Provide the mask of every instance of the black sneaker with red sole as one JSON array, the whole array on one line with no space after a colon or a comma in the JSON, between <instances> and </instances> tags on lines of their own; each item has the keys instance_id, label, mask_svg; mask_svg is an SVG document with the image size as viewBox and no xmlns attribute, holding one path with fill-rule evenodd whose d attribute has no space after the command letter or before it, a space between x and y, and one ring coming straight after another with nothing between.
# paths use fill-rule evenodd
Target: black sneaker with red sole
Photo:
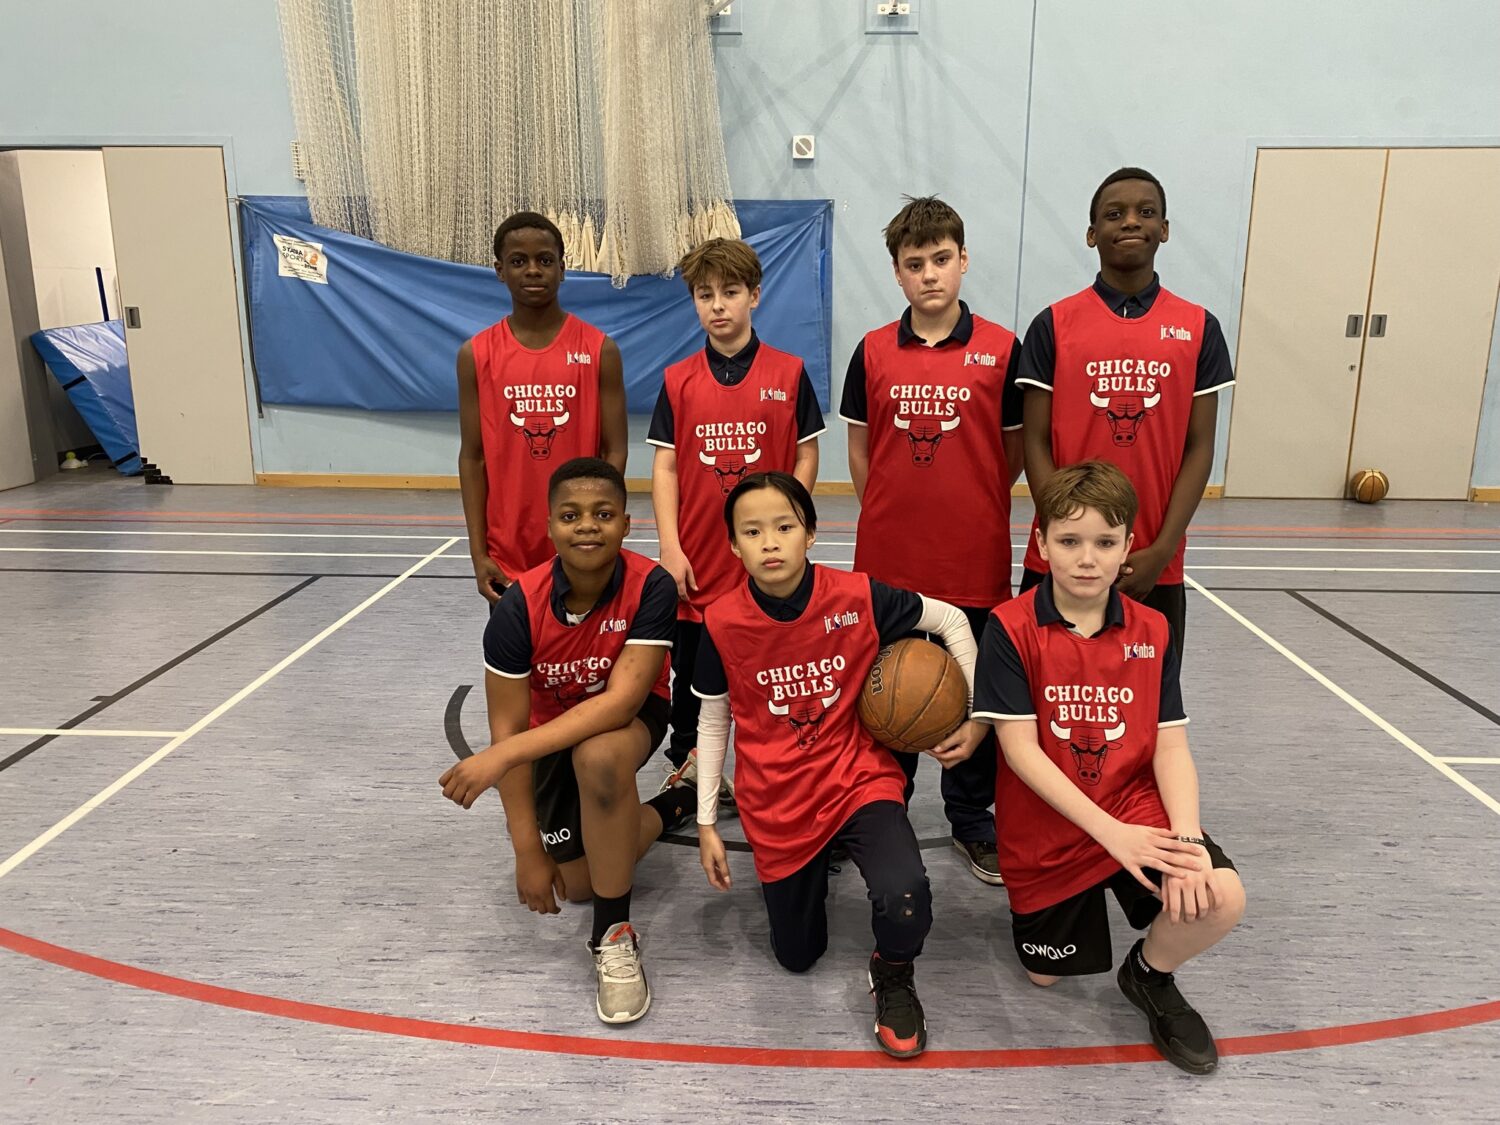
<instances>
[{"instance_id":1,"label":"black sneaker with red sole","mask_svg":"<svg viewBox=\"0 0 1500 1125\"><path fill-rule=\"evenodd\" d=\"M924 1011L915 990L913 965L909 962L897 964L887 963L876 954L871 957L869 968L870 991L876 1003L875 1038L881 1049L895 1058L911 1058L921 1054L926 1048L927 1036Z\"/></svg>"}]
</instances>

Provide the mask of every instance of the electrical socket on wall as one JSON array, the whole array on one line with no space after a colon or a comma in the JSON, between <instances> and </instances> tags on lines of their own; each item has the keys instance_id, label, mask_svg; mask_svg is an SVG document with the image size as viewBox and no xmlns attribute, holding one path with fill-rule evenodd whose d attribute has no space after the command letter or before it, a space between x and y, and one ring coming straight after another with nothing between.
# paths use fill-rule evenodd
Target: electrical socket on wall
<instances>
[{"instance_id":1,"label":"electrical socket on wall","mask_svg":"<svg viewBox=\"0 0 1500 1125\"><path fill-rule=\"evenodd\" d=\"M792 156L795 161L812 161L815 157L815 135L803 135L793 135L792 140Z\"/></svg>"},{"instance_id":2,"label":"electrical socket on wall","mask_svg":"<svg viewBox=\"0 0 1500 1125\"><path fill-rule=\"evenodd\" d=\"M865 9L865 30L867 34L916 34L921 0L860 0Z\"/></svg>"}]
</instances>

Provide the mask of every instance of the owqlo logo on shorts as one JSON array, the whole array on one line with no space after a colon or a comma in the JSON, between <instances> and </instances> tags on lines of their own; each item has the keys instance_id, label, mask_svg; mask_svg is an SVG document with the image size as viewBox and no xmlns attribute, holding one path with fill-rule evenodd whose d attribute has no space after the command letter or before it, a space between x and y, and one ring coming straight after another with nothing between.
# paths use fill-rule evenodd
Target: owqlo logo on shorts
<instances>
[{"instance_id":1,"label":"owqlo logo on shorts","mask_svg":"<svg viewBox=\"0 0 1500 1125\"><path fill-rule=\"evenodd\" d=\"M1175 326L1162 325L1160 329L1160 339L1172 339L1182 341L1190 342L1193 338L1190 330Z\"/></svg>"},{"instance_id":2,"label":"owqlo logo on shorts","mask_svg":"<svg viewBox=\"0 0 1500 1125\"><path fill-rule=\"evenodd\" d=\"M599 634L618 633L627 631L627 619L623 618L608 618L600 622Z\"/></svg>"},{"instance_id":3,"label":"owqlo logo on shorts","mask_svg":"<svg viewBox=\"0 0 1500 1125\"><path fill-rule=\"evenodd\" d=\"M551 846L556 846L571 839L571 833L570 829L565 827L556 832L549 832L543 831L542 836L545 843Z\"/></svg>"},{"instance_id":4,"label":"owqlo logo on shorts","mask_svg":"<svg viewBox=\"0 0 1500 1125\"><path fill-rule=\"evenodd\" d=\"M572 352L570 351L566 353L566 365L592 365L592 355L586 352Z\"/></svg>"},{"instance_id":5,"label":"owqlo logo on shorts","mask_svg":"<svg viewBox=\"0 0 1500 1125\"><path fill-rule=\"evenodd\" d=\"M1136 642L1123 643L1123 657L1125 661L1136 659L1155 659L1157 655L1155 645Z\"/></svg>"},{"instance_id":6,"label":"owqlo logo on shorts","mask_svg":"<svg viewBox=\"0 0 1500 1125\"><path fill-rule=\"evenodd\" d=\"M1077 945L1069 944L1060 949L1050 944L1037 945L1030 943L1023 943L1022 948L1023 952L1031 955L1044 957L1057 962L1073 955L1077 952Z\"/></svg>"}]
</instances>

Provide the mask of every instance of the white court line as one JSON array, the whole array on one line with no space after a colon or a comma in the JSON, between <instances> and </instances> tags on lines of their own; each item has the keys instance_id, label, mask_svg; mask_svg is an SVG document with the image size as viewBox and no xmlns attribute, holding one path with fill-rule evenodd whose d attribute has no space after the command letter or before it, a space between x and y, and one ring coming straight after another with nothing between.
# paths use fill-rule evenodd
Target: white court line
<instances>
[{"instance_id":1,"label":"white court line","mask_svg":"<svg viewBox=\"0 0 1500 1125\"><path fill-rule=\"evenodd\" d=\"M1500 554L1500 549L1438 549L1416 548L1352 548L1337 546L1313 547L1239 546L1197 546L1190 543L1187 548L1188 552L1200 551L1223 552L1256 552L1283 553L1298 552L1347 554L1362 553L1400 554L1465 554L1488 555Z\"/></svg>"},{"instance_id":2,"label":"white court line","mask_svg":"<svg viewBox=\"0 0 1500 1125\"><path fill-rule=\"evenodd\" d=\"M1267 633L1190 576L1185 576L1185 582L1264 642L1368 720L1496 814L1500 816L1500 801L1475 785L1451 768L1447 761L1434 755Z\"/></svg>"},{"instance_id":3,"label":"white court line","mask_svg":"<svg viewBox=\"0 0 1500 1125\"><path fill-rule=\"evenodd\" d=\"M43 728L0 727L0 735L13 735L71 737L157 738L172 738L184 733L179 731L125 730L118 730Z\"/></svg>"},{"instance_id":4,"label":"white court line","mask_svg":"<svg viewBox=\"0 0 1500 1125\"><path fill-rule=\"evenodd\" d=\"M1450 765L1500 765L1500 757L1439 757L1437 761Z\"/></svg>"},{"instance_id":5,"label":"white court line","mask_svg":"<svg viewBox=\"0 0 1500 1125\"><path fill-rule=\"evenodd\" d=\"M441 535L410 535L404 534L382 535L343 533L276 533L254 532L126 530L0 528L0 534L45 535L104 535L217 537L316 539L378 539L439 541L448 537Z\"/></svg>"},{"instance_id":6,"label":"white court line","mask_svg":"<svg viewBox=\"0 0 1500 1125\"><path fill-rule=\"evenodd\" d=\"M0 880L57 837L77 823L285 669L459 541L459 537L452 537L387 584L231 696L137 765L5 860L0 866Z\"/></svg>"},{"instance_id":7,"label":"white court line","mask_svg":"<svg viewBox=\"0 0 1500 1125\"><path fill-rule=\"evenodd\" d=\"M1313 566L1273 566L1188 564L1194 571L1276 571L1304 573L1322 572L1333 573L1351 573L1448 574L1500 574L1500 569L1424 568Z\"/></svg>"},{"instance_id":8,"label":"white court line","mask_svg":"<svg viewBox=\"0 0 1500 1125\"><path fill-rule=\"evenodd\" d=\"M293 558L308 557L326 558L411 559L424 558L422 554L361 552L342 553L334 552L300 552L244 551L197 549L164 549L0 547L0 553L57 553L80 554L166 555L220 556Z\"/></svg>"}]
</instances>

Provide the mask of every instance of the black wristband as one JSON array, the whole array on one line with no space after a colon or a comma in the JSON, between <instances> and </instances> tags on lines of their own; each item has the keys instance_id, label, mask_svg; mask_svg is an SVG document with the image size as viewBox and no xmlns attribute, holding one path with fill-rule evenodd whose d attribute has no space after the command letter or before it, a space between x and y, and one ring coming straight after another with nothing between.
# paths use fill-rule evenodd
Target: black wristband
<instances>
[{"instance_id":1,"label":"black wristband","mask_svg":"<svg viewBox=\"0 0 1500 1125\"><path fill-rule=\"evenodd\" d=\"M1180 842L1206 847L1207 841L1202 838L1184 835L1180 835L1175 838Z\"/></svg>"}]
</instances>

